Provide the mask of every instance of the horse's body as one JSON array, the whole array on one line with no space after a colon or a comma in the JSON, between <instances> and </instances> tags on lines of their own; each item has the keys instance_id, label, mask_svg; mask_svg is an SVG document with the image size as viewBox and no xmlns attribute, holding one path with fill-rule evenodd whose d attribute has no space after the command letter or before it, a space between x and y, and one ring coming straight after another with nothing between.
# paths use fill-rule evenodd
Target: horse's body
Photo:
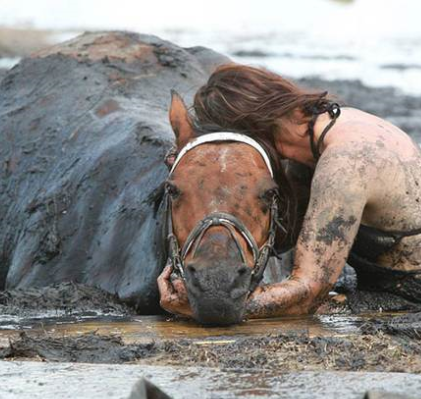
<instances>
[{"instance_id":1,"label":"horse's body","mask_svg":"<svg viewBox=\"0 0 421 399\"><path fill-rule=\"evenodd\" d=\"M7 74L0 85L0 288L38 287L69 280L99 287L137 305L139 311L144 313L157 312L159 307L156 279L164 264L164 242L161 233L162 209L157 209L156 191L169 173L162 161L174 139L167 116L171 87L189 96L204 82L215 65L226 62L226 58L206 49L183 49L155 37L125 33L88 34L24 60Z\"/></svg>"}]
</instances>

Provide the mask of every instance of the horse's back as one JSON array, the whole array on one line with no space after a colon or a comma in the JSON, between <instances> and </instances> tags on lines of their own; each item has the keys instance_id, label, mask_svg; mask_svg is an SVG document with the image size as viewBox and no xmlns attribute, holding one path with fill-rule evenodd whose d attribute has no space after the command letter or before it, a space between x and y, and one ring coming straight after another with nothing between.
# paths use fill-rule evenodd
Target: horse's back
<instances>
[{"instance_id":1,"label":"horse's back","mask_svg":"<svg viewBox=\"0 0 421 399\"><path fill-rule=\"evenodd\" d=\"M15 288L44 286L64 281L70 281L97 286L135 303L141 312L154 312L158 305L156 280L164 261L159 189L167 173L162 159L174 140L167 119L170 89L176 89L189 98L206 79L212 68L228 60L209 50L198 48L186 50L152 36L117 32L86 34L74 40L41 52L23 61L6 75L0 85L0 248L0 285Z\"/></svg>"}]
</instances>

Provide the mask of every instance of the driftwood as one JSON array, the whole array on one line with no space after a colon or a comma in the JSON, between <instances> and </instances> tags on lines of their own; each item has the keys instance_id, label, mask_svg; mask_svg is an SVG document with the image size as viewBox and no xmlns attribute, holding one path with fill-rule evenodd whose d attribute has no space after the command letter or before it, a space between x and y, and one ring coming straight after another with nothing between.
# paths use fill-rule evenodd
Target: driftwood
<instances>
[{"instance_id":1,"label":"driftwood","mask_svg":"<svg viewBox=\"0 0 421 399\"><path fill-rule=\"evenodd\" d=\"M152 313L158 310L157 277L164 263L161 215L158 198L159 188L168 174L162 160L174 140L167 116L171 89L177 89L190 103L193 94L217 65L229 61L224 57L205 48L181 48L156 37L123 32L87 33L68 42L37 53L10 70L0 84L0 289L41 287L65 281L70 281L99 287L137 306L140 313Z\"/></svg>"}]
</instances>

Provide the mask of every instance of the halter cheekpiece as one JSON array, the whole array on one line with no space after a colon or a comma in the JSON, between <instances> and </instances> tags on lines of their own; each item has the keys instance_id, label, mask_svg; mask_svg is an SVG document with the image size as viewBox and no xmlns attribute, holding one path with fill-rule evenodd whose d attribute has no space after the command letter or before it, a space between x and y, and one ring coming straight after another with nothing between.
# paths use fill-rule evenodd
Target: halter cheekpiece
<instances>
[{"instance_id":1,"label":"halter cheekpiece","mask_svg":"<svg viewBox=\"0 0 421 399\"><path fill-rule=\"evenodd\" d=\"M269 232L266 242L259 248L253 236L243 222L233 215L225 212L215 212L211 213L197 223L188 236L184 244L181 248L174 232L172 217L172 204L171 197L167 189L166 191L167 226L167 234L169 254L167 263L172 265L175 271L185 280L185 259L190 252L194 256L207 230L214 226L221 226L228 230L238 249L243 263L246 264L246 256L237 235L234 233L238 232L246 242L252 253L254 265L251 276L251 283L249 289L250 294L258 286L263 277L263 274L274 246L276 233L276 228L281 223L276 219L279 217L278 206L278 195L275 193L272 199ZM173 173L186 153L201 145L212 142L239 142L244 143L254 148L262 157L273 179L273 169L268 155L264 149L258 142L247 136L240 134L228 132L219 132L217 133L211 133L201 136L187 144L180 152L177 156L171 168L169 178Z\"/></svg>"}]
</instances>

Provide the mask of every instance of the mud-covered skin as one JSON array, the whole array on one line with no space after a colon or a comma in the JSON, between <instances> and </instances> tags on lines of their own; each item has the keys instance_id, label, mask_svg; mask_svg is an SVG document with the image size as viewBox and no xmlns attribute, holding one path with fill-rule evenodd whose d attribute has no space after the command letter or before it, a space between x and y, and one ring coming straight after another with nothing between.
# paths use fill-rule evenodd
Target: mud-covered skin
<instances>
[{"instance_id":1,"label":"mud-covered skin","mask_svg":"<svg viewBox=\"0 0 421 399\"><path fill-rule=\"evenodd\" d=\"M69 281L98 287L131 303L142 313L161 312L156 280L164 265L165 251L162 229L163 215L156 192L169 173L163 162L166 151L173 145L174 136L168 121L171 88L177 88L187 99L205 79L216 64L226 62L226 58L203 48L183 49L156 37L125 32L88 33L34 55L11 69L0 83L0 289L39 287Z\"/></svg>"},{"instance_id":2,"label":"mud-covered skin","mask_svg":"<svg viewBox=\"0 0 421 399\"><path fill-rule=\"evenodd\" d=\"M251 317L267 317L284 314L297 314L315 311L334 284L345 264L357 233L360 223L387 231L409 231L421 227L421 155L419 147L401 130L387 122L358 110L346 108L335 126L329 133L324 142L324 151L316 166L308 149L291 136L282 147L283 155L315 167L315 173L312 181L310 201L296 248L295 266L290 281L258 289L252 297L249 306L249 312ZM402 241L378 258L378 264L386 269L421 271L421 234L411 237L404 237ZM319 133L328 120L328 115L322 115L315 126Z\"/></svg>"}]
</instances>

